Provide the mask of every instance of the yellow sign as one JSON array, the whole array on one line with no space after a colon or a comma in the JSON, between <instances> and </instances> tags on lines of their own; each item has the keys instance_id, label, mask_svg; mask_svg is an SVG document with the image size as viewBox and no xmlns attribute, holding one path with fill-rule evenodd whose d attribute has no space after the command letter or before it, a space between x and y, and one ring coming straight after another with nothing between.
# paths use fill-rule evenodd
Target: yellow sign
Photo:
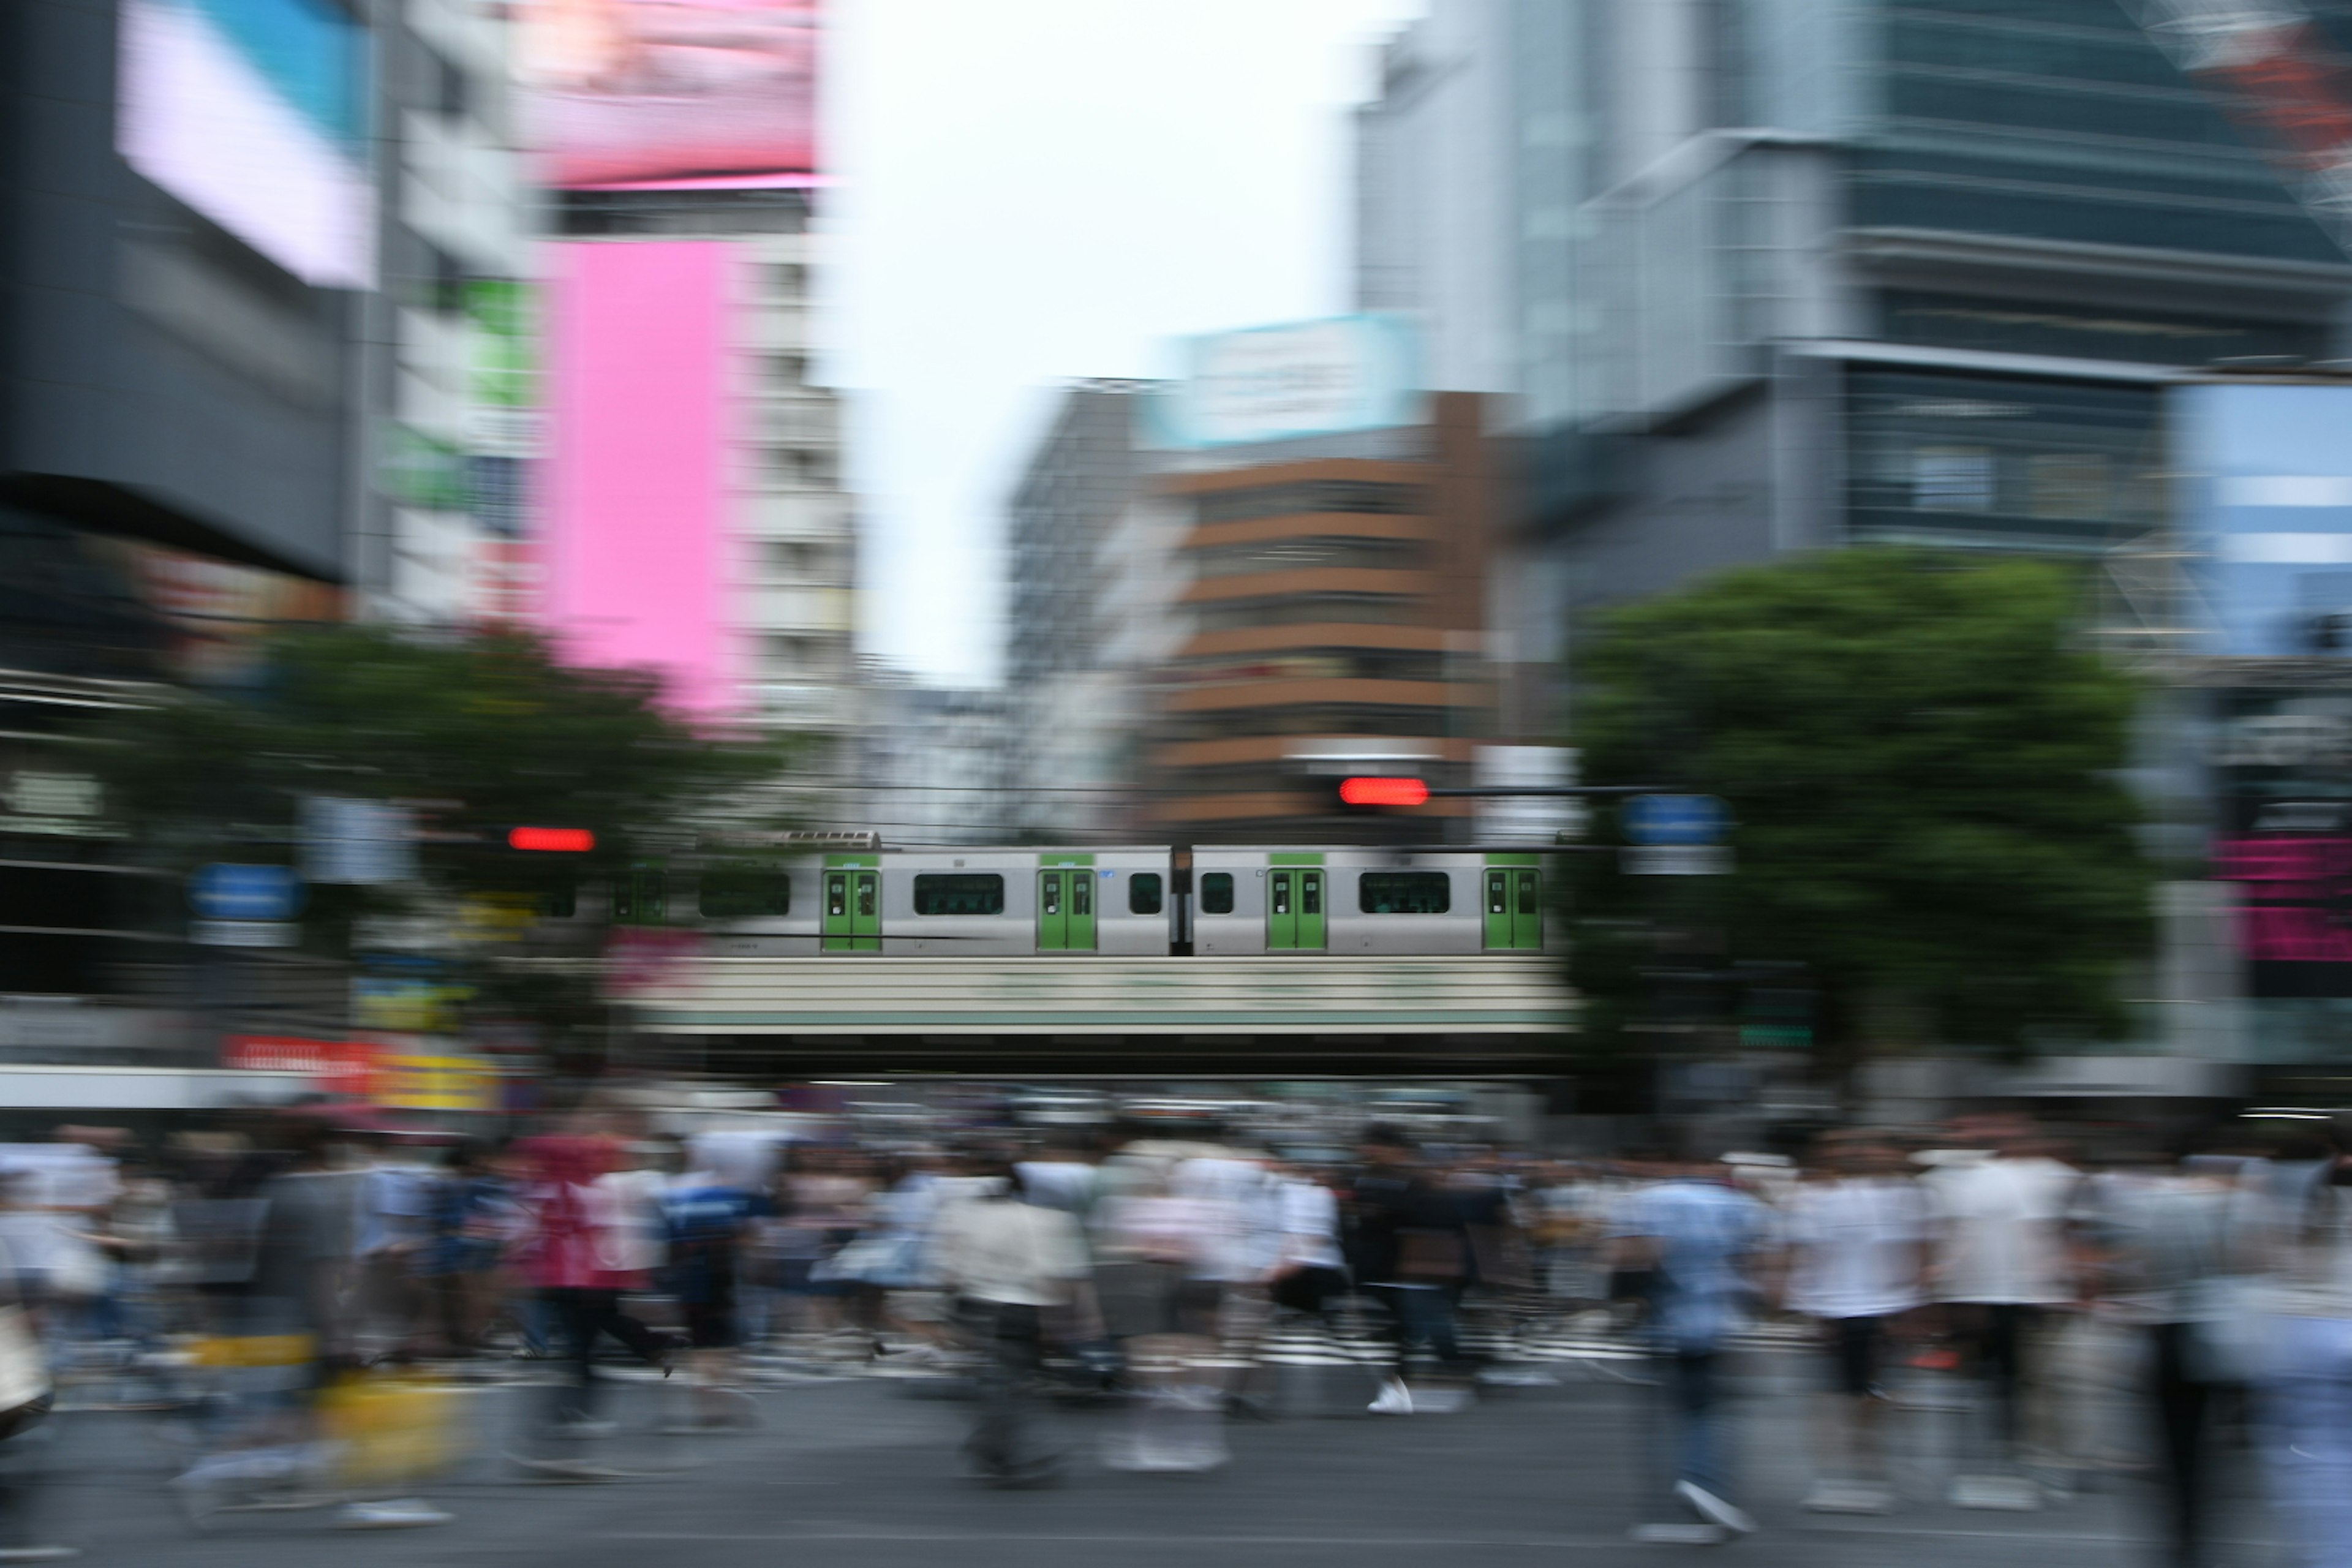
<instances>
[{"instance_id":1,"label":"yellow sign","mask_svg":"<svg viewBox=\"0 0 2352 1568\"><path fill-rule=\"evenodd\" d=\"M476 1111L495 1110L499 1103L498 1077L485 1059L477 1057L420 1055L383 1051L374 1058L370 1098L376 1105L395 1109Z\"/></svg>"}]
</instances>

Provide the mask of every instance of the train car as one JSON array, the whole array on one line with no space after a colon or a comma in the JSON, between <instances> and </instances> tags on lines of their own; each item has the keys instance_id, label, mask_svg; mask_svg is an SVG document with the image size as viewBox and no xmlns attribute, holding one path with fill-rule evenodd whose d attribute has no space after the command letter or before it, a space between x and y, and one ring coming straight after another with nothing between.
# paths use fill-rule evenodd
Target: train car
<instances>
[{"instance_id":1,"label":"train car","mask_svg":"<svg viewBox=\"0 0 2352 1568\"><path fill-rule=\"evenodd\" d=\"M1544 944L1544 877L1535 853L1351 848L1255 848L1203 847L1192 851L1192 950L1204 955L1301 952L1393 955L1542 950Z\"/></svg>"},{"instance_id":2,"label":"train car","mask_svg":"<svg viewBox=\"0 0 2352 1568\"><path fill-rule=\"evenodd\" d=\"M1167 847L848 849L807 853L788 847L768 852L733 848L709 849L634 868L610 892L616 924L698 926L713 956L763 957L848 953L1016 956L1040 953L1144 955L1171 953L1180 931L1181 903L1172 894L1171 853Z\"/></svg>"},{"instance_id":3,"label":"train car","mask_svg":"<svg viewBox=\"0 0 2352 1568\"><path fill-rule=\"evenodd\" d=\"M1381 956L1543 950L1545 943L1543 874L1538 854L1469 850L1130 847L1086 848L823 848L788 845L770 850L714 847L635 868L611 889L613 920L623 925L699 926L711 956L769 957L827 954L972 956L1330 953Z\"/></svg>"}]
</instances>

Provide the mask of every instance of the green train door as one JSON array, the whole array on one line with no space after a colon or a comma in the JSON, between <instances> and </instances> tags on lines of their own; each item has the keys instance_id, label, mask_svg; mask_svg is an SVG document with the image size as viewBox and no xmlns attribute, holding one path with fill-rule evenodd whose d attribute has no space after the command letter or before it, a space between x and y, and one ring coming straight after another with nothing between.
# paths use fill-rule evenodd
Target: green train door
<instances>
[{"instance_id":1,"label":"green train door","mask_svg":"<svg viewBox=\"0 0 2352 1568\"><path fill-rule=\"evenodd\" d=\"M1269 951L1321 951L1325 946L1325 897L1326 873L1321 868L1277 867L1267 872L1267 947Z\"/></svg>"},{"instance_id":2,"label":"green train door","mask_svg":"<svg viewBox=\"0 0 2352 1568\"><path fill-rule=\"evenodd\" d=\"M880 952L879 868L829 864L824 877L823 952Z\"/></svg>"},{"instance_id":3,"label":"green train door","mask_svg":"<svg viewBox=\"0 0 2352 1568\"><path fill-rule=\"evenodd\" d=\"M1539 871L1529 868L1490 864L1484 872L1485 946L1489 950L1539 951L1542 947L1542 901Z\"/></svg>"},{"instance_id":4,"label":"green train door","mask_svg":"<svg viewBox=\"0 0 2352 1568\"><path fill-rule=\"evenodd\" d=\"M1095 949L1094 871L1091 868L1049 868L1039 870L1037 947L1039 952L1091 952Z\"/></svg>"}]
</instances>

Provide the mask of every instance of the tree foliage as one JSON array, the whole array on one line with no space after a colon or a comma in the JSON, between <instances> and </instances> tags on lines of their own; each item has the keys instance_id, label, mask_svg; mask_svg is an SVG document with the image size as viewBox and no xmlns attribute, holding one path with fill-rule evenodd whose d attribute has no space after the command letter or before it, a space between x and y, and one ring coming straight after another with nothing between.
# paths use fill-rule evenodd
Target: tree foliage
<instances>
[{"instance_id":1,"label":"tree foliage","mask_svg":"<svg viewBox=\"0 0 2352 1568\"><path fill-rule=\"evenodd\" d=\"M1659 939L1658 900L1684 900L1673 921L1706 927L1724 960L1803 964L1822 999L1816 1025L1833 1058L1850 1059L1899 1032L1917 1043L2014 1049L2120 1030L2119 968L2146 952L2152 874L2134 842L2135 804L2119 782L2137 696L2127 679L2064 640L2076 590L2070 573L2046 564L1868 548L1821 554L1722 576L1685 592L1614 612L1582 660L1575 736L1589 782L1664 785L1719 795L1731 809L1737 871L1719 879L1622 876L1612 858L1584 857L1574 890L1572 975L1592 1002L1589 1047L1602 1057L1628 1049L1623 1027L1642 1010Z\"/></svg>"},{"instance_id":2,"label":"tree foliage","mask_svg":"<svg viewBox=\"0 0 2352 1568\"><path fill-rule=\"evenodd\" d=\"M396 911L450 917L485 896L526 907L624 871L635 861L675 846L698 820L784 772L791 755L780 742L708 732L663 708L653 673L567 667L541 636L510 627L430 636L376 626L291 628L272 642L255 683L234 692L179 692L110 722L104 749L109 804L148 858L177 873L209 860L291 861L301 796L341 795L413 803L422 834L416 884L383 890L313 889L305 944L340 956L355 916ZM519 853L505 847L505 830L520 825L588 828L596 847L586 856ZM533 1011L578 1012L582 999L552 994L544 976L515 975L503 987L482 976L486 995L511 990Z\"/></svg>"}]
</instances>

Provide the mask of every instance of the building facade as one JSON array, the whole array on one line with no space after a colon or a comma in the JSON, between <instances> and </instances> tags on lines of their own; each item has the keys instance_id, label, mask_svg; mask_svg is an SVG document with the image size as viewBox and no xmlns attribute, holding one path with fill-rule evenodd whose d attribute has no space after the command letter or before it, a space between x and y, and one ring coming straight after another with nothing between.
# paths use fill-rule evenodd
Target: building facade
<instances>
[{"instance_id":1,"label":"building facade","mask_svg":"<svg viewBox=\"0 0 2352 1568\"><path fill-rule=\"evenodd\" d=\"M1192 841L1349 842L1391 826L1424 840L1468 819L1467 802L1433 801L1407 822L1376 826L1341 812L1332 789L1340 774L1367 772L1412 773L1436 784L1468 784L1477 742L1492 735L1491 691L1483 661L1488 522L1499 498L1483 400L1467 393L1430 398L1425 422L1352 434L1232 446L1185 454L1157 483L1183 510L1176 646L1158 681L1142 762L1143 816L1155 833Z\"/></svg>"},{"instance_id":2,"label":"building facade","mask_svg":"<svg viewBox=\"0 0 2352 1568\"><path fill-rule=\"evenodd\" d=\"M1790 550L1887 541L2094 558L2147 532L2160 518L2161 386L2182 367L2251 356L2327 357L2340 349L2352 270L2258 145L2118 7L2100 0L2041 0L2024 7L1663 0L1636 6L1444 0L1390 47L1382 97L1364 115L1360 283L1367 301L1421 310L1433 341L1470 346L1504 332L1509 353L1454 353L1466 378L1504 395L1498 426L1519 439L1528 487L1496 588L1497 660L1512 668L1521 725L1556 715L1576 626L1595 609ZM1455 214L1450 247L1484 247L1503 302L1467 310L1428 257L1427 218ZM1473 126L1492 160L1474 182L1443 161ZM1463 64L1498 50L1508 69L1477 72ZM1472 182L1509 200L1464 206Z\"/></svg>"},{"instance_id":3,"label":"building facade","mask_svg":"<svg viewBox=\"0 0 2352 1568\"><path fill-rule=\"evenodd\" d=\"M803 775L829 791L847 776L855 709L854 508L843 487L839 399L812 367L814 258L803 190L565 192L550 271L551 460L544 509L544 621L592 661L653 665L686 705L809 736Z\"/></svg>"},{"instance_id":4,"label":"building facade","mask_svg":"<svg viewBox=\"0 0 2352 1568\"><path fill-rule=\"evenodd\" d=\"M1068 385L1008 502L1010 601L1005 666L1005 758L998 774L1009 793L1004 823L1016 841L1066 842L1114 838L1136 827L1145 700L1177 637L1170 609L1180 588L1179 508L1150 483L1165 457L1150 445L1147 412L1153 384L1097 378Z\"/></svg>"}]
</instances>

